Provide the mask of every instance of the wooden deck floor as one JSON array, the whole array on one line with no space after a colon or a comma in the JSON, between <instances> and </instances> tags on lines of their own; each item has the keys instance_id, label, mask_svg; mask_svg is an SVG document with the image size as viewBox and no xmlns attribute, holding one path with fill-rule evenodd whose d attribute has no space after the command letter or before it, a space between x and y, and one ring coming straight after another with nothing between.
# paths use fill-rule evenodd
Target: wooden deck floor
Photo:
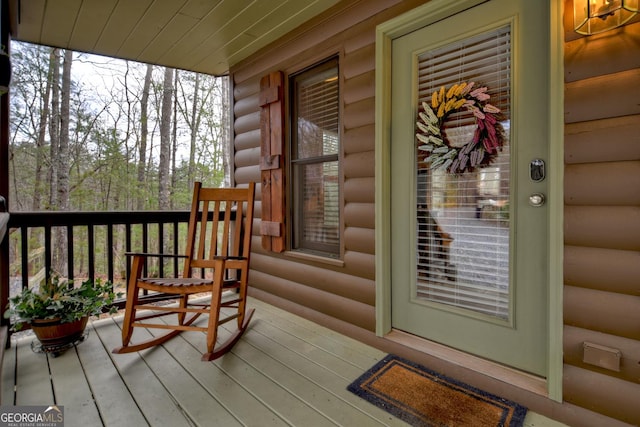
<instances>
[{"instance_id":1,"label":"wooden deck floor","mask_svg":"<svg viewBox=\"0 0 640 427\"><path fill-rule=\"evenodd\" d=\"M200 362L204 341L202 333L184 333L160 347L133 354L113 355L110 350L120 344L120 318L98 320L90 324L90 335L86 341L56 358L32 352L29 337L14 341L5 354L2 372L2 405L64 405L65 426L226 426L400 426L406 424L347 391L346 386L386 355L380 351L252 298L249 305L257 308L249 329L230 353L213 362ZM524 425L540 427L562 425L530 412Z\"/></svg>"}]
</instances>

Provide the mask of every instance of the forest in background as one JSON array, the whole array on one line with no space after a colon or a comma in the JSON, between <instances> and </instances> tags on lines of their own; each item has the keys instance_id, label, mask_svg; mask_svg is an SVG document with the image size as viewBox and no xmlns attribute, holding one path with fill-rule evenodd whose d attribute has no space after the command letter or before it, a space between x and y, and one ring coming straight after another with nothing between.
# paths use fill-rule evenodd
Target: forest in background
<instances>
[{"instance_id":1,"label":"forest in background","mask_svg":"<svg viewBox=\"0 0 640 427\"><path fill-rule=\"evenodd\" d=\"M10 135L10 211L98 211L187 209L190 203L192 183L197 180L214 187L229 186L228 84L226 77L217 77L163 67L85 54L42 46L14 42L11 51L12 65Z\"/></svg>"},{"instance_id":2,"label":"forest in background","mask_svg":"<svg viewBox=\"0 0 640 427\"><path fill-rule=\"evenodd\" d=\"M104 211L185 210L189 208L194 181L201 181L205 186L216 187L230 186L229 160L230 156L228 82L227 78L23 43L13 42L11 46L12 78L10 89L10 131L9 160L10 212L41 211ZM43 275L41 255L45 246L41 229L29 229L30 285L37 284ZM107 248L104 241L95 241L97 274L106 270L104 251L114 251L118 260L117 271L124 271L124 234L116 232L113 247ZM56 272L66 277L66 229L53 229L52 267ZM74 234L74 247L81 255L75 259L73 276L80 278L86 275L86 234L80 231ZM13 232L10 241L10 275L16 279L20 276L21 237ZM171 241L170 230L166 230L165 242ZM156 253L168 249L149 246ZM132 236L139 244L141 231ZM102 232L95 239L105 239Z\"/></svg>"}]
</instances>

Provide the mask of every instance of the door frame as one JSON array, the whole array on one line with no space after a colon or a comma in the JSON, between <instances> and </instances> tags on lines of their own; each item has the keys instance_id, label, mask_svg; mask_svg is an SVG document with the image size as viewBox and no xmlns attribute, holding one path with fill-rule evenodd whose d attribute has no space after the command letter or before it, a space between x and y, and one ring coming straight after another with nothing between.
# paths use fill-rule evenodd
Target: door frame
<instances>
[{"instance_id":1,"label":"door frame","mask_svg":"<svg viewBox=\"0 0 640 427\"><path fill-rule=\"evenodd\" d=\"M378 26L376 30L376 62L375 115L375 193L376 335L383 337L392 331L391 316L391 138L391 65L392 41L415 30L490 0L433 0ZM562 350L563 312L562 307L563 285L563 232L564 106L563 39L562 11L563 5L562 0L549 0L549 48L550 102L548 115L549 125L549 146L548 169L549 190L547 201L549 214L548 245L547 249L549 270L547 283L548 305L548 369L546 377L547 397L562 402Z\"/></svg>"}]
</instances>

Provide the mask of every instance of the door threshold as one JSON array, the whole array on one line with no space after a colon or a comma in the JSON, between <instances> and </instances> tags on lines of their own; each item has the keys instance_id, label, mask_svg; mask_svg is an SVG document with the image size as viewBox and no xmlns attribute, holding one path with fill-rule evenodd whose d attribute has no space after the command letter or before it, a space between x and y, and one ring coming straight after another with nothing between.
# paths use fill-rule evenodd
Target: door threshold
<instances>
[{"instance_id":1,"label":"door threshold","mask_svg":"<svg viewBox=\"0 0 640 427\"><path fill-rule=\"evenodd\" d=\"M393 329L390 333L384 336L385 339L408 347L442 360L464 368L470 369L481 374L542 396L548 397L547 383L546 379L541 377L496 363L428 340L402 331Z\"/></svg>"}]
</instances>

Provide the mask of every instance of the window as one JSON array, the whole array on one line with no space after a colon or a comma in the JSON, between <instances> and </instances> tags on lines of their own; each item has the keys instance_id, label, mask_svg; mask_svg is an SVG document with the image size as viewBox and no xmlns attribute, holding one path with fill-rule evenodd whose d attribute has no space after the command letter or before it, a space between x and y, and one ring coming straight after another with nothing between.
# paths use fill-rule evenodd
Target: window
<instances>
[{"instance_id":1,"label":"window","mask_svg":"<svg viewBox=\"0 0 640 427\"><path fill-rule=\"evenodd\" d=\"M424 53L418 57L420 102L430 100L433 92L441 87L464 81L473 81L490 88L491 104L501 110L500 122L505 133L504 146L491 164L463 174L446 173L441 169L431 169L422 161L417 164L417 232L418 276L417 293L419 298L504 319L509 317L510 292L509 261L510 235L510 145L509 141L511 84L511 29L509 25L446 45ZM444 123L444 133L453 146L460 146L471 139L476 126L474 116L465 110L451 115Z\"/></svg>"},{"instance_id":2,"label":"window","mask_svg":"<svg viewBox=\"0 0 640 427\"><path fill-rule=\"evenodd\" d=\"M290 159L291 164L290 185L292 206L291 231L291 249L333 257L338 257L340 253L340 198L339 161L340 139L338 60L335 58L291 76L289 81L291 113L290 134Z\"/></svg>"}]
</instances>

